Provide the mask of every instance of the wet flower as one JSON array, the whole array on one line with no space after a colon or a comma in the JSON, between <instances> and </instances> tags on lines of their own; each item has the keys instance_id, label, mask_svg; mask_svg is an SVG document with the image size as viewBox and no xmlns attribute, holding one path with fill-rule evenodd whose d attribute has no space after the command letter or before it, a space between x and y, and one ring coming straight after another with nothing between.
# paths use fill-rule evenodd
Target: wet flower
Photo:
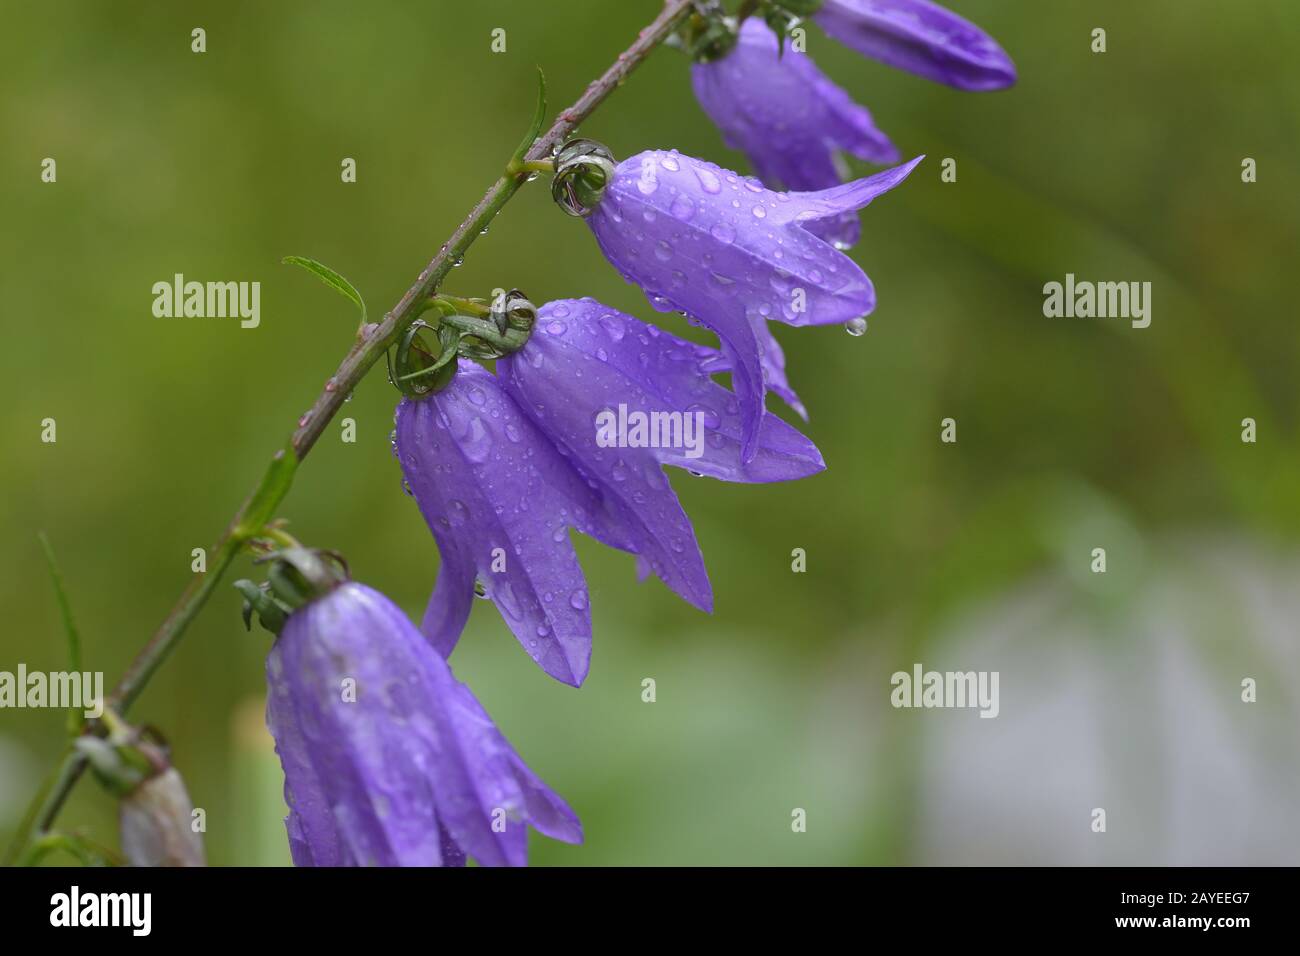
<instances>
[{"instance_id":1,"label":"wet flower","mask_svg":"<svg viewBox=\"0 0 1300 956\"><path fill-rule=\"evenodd\" d=\"M291 613L267 659L268 696L267 719L285 773L286 825L296 865L462 865L467 855L484 865L524 865L527 858L527 824L560 841L582 842L581 824L570 808L527 768L467 688L456 681L448 665L394 604L380 593L349 581Z\"/></svg>"},{"instance_id":2,"label":"wet flower","mask_svg":"<svg viewBox=\"0 0 1300 956\"><path fill-rule=\"evenodd\" d=\"M497 373L505 389L598 491L615 525L614 533L636 553L642 569L652 571L683 598L706 611L712 608L711 590L695 534L662 468L666 464L727 481L760 483L799 479L825 469L822 457L812 442L775 416L764 413L759 424L755 455L748 461L741 459L742 417L737 397L708 377L729 367L717 350L685 341L591 299L551 301L540 309L535 333L523 351L498 362Z\"/></svg>"},{"instance_id":3,"label":"wet flower","mask_svg":"<svg viewBox=\"0 0 1300 956\"><path fill-rule=\"evenodd\" d=\"M734 48L723 57L694 64L692 71L693 88L701 106L723 133L729 146L746 153L759 177L770 187L810 192L838 185L845 177L837 154L841 150L866 161L883 164L898 162L899 154L886 135L877 129L869 112L823 74L810 57L786 43L783 52L776 34L757 17L744 21ZM855 210L836 218L812 223L809 230L845 248L858 240L859 224Z\"/></svg>"},{"instance_id":4,"label":"wet flower","mask_svg":"<svg viewBox=\"0 0 1300 956\"><path fill-rule=\"evenodd\" d=\"M444 656L450 655L468 618L477 583L501 613L517 640L549 675L577 687L587 674L591 649L591 619L585 580L567 530L572 527L616 547L630 547L609 521L602 500L502 388L497 378L473 362L462 360L448 388L421 399L403 399L396 412L396 449L406 481L438 544L442 564L421 628Z\"/></svg>"},{"instance_id":5,"label":"wet flower","mask_svg":"<svg viewBox=\"0 0 1300 956\"><path fill-rule=\"evenodd\" d=\"M854 261L809 230L811 226L855 212L904 180L921 158L875 175L818 192L773 192L756 180L672 151L646 151L617 165L596 208L586 218L605 256L627 280L640 286L655 309L683 311L716 333L731 367L733 387L740 404L742 431L742 462L757 456L765 390L774 386L786 388L778 352L755 329L770 318L794 326L847 323L873 311L876 294L866 274Z\"/></svg>"},{"instance_id":6,"label":"wet flower","mask_svg":"<svg viewBox=\"0 0 1300 956\"><path fill-rule=\"evenodd\" d=\"M862 54L887 64L962 90L979 92L1001 89L1016 83L1016 69L1011 59L991 37L969 21L928 0L826 0L811 17L827 34Z\"/></svg>"}]
</instances>

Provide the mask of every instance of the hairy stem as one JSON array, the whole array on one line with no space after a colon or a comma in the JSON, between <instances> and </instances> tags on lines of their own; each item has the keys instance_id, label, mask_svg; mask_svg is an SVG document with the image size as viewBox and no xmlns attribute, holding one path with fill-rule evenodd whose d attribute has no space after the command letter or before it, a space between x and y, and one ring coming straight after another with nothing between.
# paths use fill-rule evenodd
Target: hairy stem
<instances>
[{"instance_id":1,"label":"hairy stem","mask_svg":"<svg viewBox=\"0 0 1300 956\"><path fill-rule=\"evenodd\" d=\"M188 624L196 617L243 546L262 531L289 490L296 467L305 458L346 399L370 369L422 311L423 304L512 197L533 174L547 169L554 149L610 95L653 49L666 40L690 11L694 0L666 0L661 12L599 78L591 83L573 105L560 113L549 130L534 143L517 166L510 168L496 181L421 272L414 283L377 326L363 330L310 410L300 419L287 447L276 455L264 479L244 503L211 553L211 567L191 581L166 619L130 665L109 696L108 705L120 714L126 710L182 637ZM38 791L1 863L12 864L34 836L43 835L51 827L67 797L86 768L85 759L70 749Z\"/></svg>"}]
</instances>

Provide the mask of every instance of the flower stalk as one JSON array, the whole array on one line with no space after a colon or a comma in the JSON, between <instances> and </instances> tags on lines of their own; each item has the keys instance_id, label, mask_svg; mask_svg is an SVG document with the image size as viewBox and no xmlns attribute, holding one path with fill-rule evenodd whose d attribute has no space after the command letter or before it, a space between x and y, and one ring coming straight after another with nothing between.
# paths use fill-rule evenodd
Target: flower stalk
<instances>
[{"instance_id":1,"label":"flower stalk","mask_svg":"<svg viewBox=\"0 0 1300 956\"><path fill-rule=\"evenodd\" d=\"M584 122L650 53L669 38L691 12L693 0L666 0L659 14L570 107L560 112L547 132L516 156L428 263L401 299L377 324L364 326L325 388L302 417L287 444L275 453L264 477L240 508L210 553L208 571L194 576L162 624L128 667L106 702L117 714L124 714L183 636L190 622L199 614L235 559L254 539L267 537L266 529L291 486L296 470L365 375L418 317L445 278L526 181L553 168L551 156L580 123ZM48 834L68 796L87 768L87 758L74 746L70 746L34 798L0 864L12 865L29 845ZM106 732L102 724L92 724L82 732L102 736Z\"/></svg>"}]
</instances>

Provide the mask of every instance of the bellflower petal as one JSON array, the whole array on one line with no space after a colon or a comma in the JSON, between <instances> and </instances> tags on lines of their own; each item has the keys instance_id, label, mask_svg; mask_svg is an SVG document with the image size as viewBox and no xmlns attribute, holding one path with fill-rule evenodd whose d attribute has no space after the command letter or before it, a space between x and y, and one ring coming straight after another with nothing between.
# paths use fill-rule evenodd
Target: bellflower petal
<instances>
[{"instance_id":1,"label":"bellflower petal","mask_svg":"<svg viewBox=\"0 0 1300 956\"><path fill-rule=\"evenodd\" d=\"M577 687L587 675L592 631L584 578L567 531L572 526L616 547L627 547L605 517L602 502L552 444L501 390L497 377L464 359L447 389L419 400L404 399L397 409L396 449L406 481L439 546L443 565L422 628L444 657L451 652L468 616L477 578L520 643L550 676Z\"/></svg>"},{"instance_id":2,"label":"bellflower petal","mask_svg":"<svg viewBox=\"0 0 1300 956\"><path fill-rule=\"evenodd\" d=\"M731 367L733 388L740 402L743 428L742 461L757 455L765 389L764 361L773 366L769 348L755 333L756 322L774 318L792 325L844 323L873 311L875 292L866 274L854 261L808 230L810 225L865 207L874 197L900 183L921 159L869 177L820 192L779 193L715 165L670 151L647 151L621 162L588 222L605 256L627 280L640 286L655 309L683 311L716 333Z\"/></svg>"},{"instance_id":3,"label":"bellflower petal","mask_svg":"<svg viewBox=\"0 0 1300 956\"><path fill-rule=\"evenodd\" d=\"M841 150L871 163L897 163L900 155L888 137L875 126L870 113L827 77L808 56L786 44L782 53L777 35L757 17L744 21L735 47L722 58L692 66L692 84L700 105L722 131L729 146L746 153L759 177L770 187L809 192L837 185L844 179L836 153ZM814 224L811 231L844 248L856 243L861 228L855 212Z\"/></svg>"},{"instance_id":4,"label":"bellflower petal","mask_svg":"<svg viewBox=\"0 0 1300 956\"><path fill-rule=\"evenodd\" d=\"M789 384L785 370L786 362L783 350L771 332L766 319L751 315L751 321L760 349L760 360L767 388L774 393L805 421L810 420L806 408ZM853 222L857 221L854 215Z\"/></svg>"},{"instance_id":5,"label":"bellflower petal","mask_svg":"<svg viewBox=\"0 0 1300 956\"><path fill-rule=\"evenodd\" d=\"M765 412L761 422L756 456L746 464L739 453L743 427L737 398L708 376L727 367L718 351L686 341L590 299L552 301L541 308L533 337L521 353L498 361L498 377L517 403L597 487L644 570L648 568L684 598L704 610L712 609L711 589L693 530L662 470L665 464L725 480L751 482L793 480L821 471L825 466L814 444L781 420Z\"/></svg>"},{"instance_id":6,"label":"bellflower petal","mask_svg":"<svg viewBox=\"0 0 1300 956\"><path fill-rule=\"evenodd\" d=\"M581 829L575 814L526 767L465 686L458 684L446 662L388 598L369 588L350 581L292 613L267 658L268 696L267 718L286 777L285 794L291 813L286 821L295 863L302 865L462 865L467 853L483 865L526 864L526 824L557 838L580 843Z\"/></svg>"},{"instance_id":7,"label":"bellflower petal","mask_svg":"<svg viewBox=\"0 0 1300 956\"><path fill-rule=\"evenodd\" d=\"M929 0L825 0L824 6L812 17L827 34L862 54L892 66L962 90L980 92L1005 88L1014 84L1017 78L1015 64L991 36L967 20Z\"/></svg>"}]
</instances>

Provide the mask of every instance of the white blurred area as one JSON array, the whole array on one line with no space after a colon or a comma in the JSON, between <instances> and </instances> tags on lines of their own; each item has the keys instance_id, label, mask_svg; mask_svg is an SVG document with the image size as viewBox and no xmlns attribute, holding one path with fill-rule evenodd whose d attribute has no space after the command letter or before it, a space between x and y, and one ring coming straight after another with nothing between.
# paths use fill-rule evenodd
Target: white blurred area
<instances>
[{"instance_id":1,"label":"white blurred area","mask_svg":"<svg viewBox=\"0 0 1300 956\"><path fill-rule=\"evenodd\" d=\"M927 668L1001 671L1001 715L991 721L970 712L912 711L919 761L910 861L924 864L1275 865L1300 863L1300 699L1300 556L1246 541L1202 539L1146 544L1140 580L1119 597L1091 592L1076 578L1050 574L961 613L927 648ZM1242 702L1242 679L1257 681L1257 703ZM1106 810L1106 833L1091 832L1092 809ZM1128 575L1112 558L1108 574Z\"/></svg>"}]
</instances>

